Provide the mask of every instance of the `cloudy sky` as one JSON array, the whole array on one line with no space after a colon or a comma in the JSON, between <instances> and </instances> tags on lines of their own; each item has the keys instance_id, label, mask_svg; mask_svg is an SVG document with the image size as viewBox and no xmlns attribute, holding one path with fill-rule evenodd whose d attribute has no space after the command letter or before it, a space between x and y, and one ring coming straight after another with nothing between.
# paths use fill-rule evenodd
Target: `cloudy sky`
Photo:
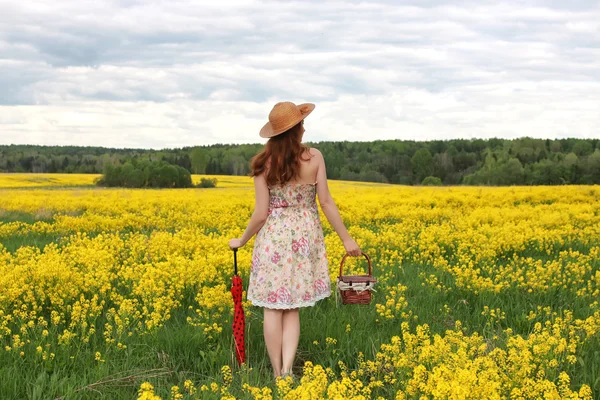
<instances>
[{"instance_id":1,"label":"cloudy sky","mask_svg":"<svg viewBox=\"0 0 600 400\"><path fill-rule=\"evenodd\" d=\"M600 138L600 0L506 1L342 1L58 0L0 0L0 144L88 145L112 147L169 148L220 143L265 143L258 134L276 101L315 102L315 111L305 120L305 141L398 139L409 140L504 137Z\"/></svg>"}]
</instances>

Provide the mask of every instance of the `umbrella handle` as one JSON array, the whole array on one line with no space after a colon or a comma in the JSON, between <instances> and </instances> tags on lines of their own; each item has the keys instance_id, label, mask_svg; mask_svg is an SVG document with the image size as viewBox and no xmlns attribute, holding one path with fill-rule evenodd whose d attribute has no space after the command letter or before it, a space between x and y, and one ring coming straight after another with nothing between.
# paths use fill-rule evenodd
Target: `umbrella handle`
<instances>
[{"instance_id":1,"label":"umbrella handle","mask_svg":"<svg viewBox=\"0 0 600 400\"><path fill-rule=\"evenodd\" d=\"M234 257L234 274L237 275L238 275L237 264L237 248L235 248L233 249Z\"/></svg>"}]
</instances>

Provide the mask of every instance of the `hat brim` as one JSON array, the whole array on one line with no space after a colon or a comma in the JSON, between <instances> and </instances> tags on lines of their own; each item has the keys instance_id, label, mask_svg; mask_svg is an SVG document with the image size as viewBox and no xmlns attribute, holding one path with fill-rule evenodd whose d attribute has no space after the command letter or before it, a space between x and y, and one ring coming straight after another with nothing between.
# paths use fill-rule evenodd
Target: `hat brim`
<instances>
[{"instance_id":1,"label":"hat brim","mask_svg":"<svg viewBox=\"0 0 600 400\"><path fill-rule=\"evenodd\" d=\"M265 138L269 138L275 136L284 132L288 130L297 124L308 116L315 108L315 104L311 103L304 103L297 105L301 113L301 117L296 120L291 122L286 126L278 130L274 130L270 122L268 122L264 125L260 131L259 136Z\"/></svg>"}]
</instances>

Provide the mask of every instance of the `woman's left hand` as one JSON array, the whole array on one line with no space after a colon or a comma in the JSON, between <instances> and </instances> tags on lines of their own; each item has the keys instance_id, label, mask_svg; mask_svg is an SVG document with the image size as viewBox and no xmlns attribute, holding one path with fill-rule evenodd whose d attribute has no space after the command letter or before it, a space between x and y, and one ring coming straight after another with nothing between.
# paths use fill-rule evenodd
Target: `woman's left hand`
<instances>
[{"instance_id":1,"label":"woman's left hand","mask_svg":"<svg viewBox=\"0 0 600 400\"><path fill-rule=\"evenodd\" d=\"M242 239L236 238L229 240L229 247L232 249L236 249L243 246L244 245L241 240Z\"/></svg>"}]
</instances>

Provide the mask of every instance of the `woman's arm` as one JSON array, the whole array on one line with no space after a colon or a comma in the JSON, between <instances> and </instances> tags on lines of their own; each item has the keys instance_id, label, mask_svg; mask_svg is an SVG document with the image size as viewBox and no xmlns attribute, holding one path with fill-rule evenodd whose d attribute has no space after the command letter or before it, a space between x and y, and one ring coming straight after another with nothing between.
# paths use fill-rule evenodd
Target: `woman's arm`
<instances>
[{"instance_id":1,"label":"woman's arm","mask_svg":"<svg viewBox=\"0 0 600 400\"><path fill-rule=\"evenodd\" d=\"M240 240L240 247L246 244L260 229L264 224L267 218L269 202L269 193L268 186L264 177L262 174L261 175L254 177L255 197L255 208L247 227Z\"/></svg>"},{"instance_id":2,"label":"woman's arm","mask_svg":"<svg viewBox=\"0 0 600 400\"><path fill-rule=\"evenodd\" d=\"M321 152L316 149L312 149L315 150L318 164L317 177L317 193L322 210L330 223L342 241L348 254L352 256L357 256L361 255L361 251L359 247L349 234L344 224L337 207L329 191L327 181L325 162Z\"/></svg>"},{"instance_id":3,"label":"woman's arm","mask_svg":"<svg viewBox=\"0 0 600 400\"><path fill-rule=\"evenodd\" d=\"M317 150L316 156L318 164L317 177L317 193L322 210L330 223L340 238L344 241L351 238L342 220L337 207L332 197L328 188L324 159L320 151Z\"/></svg>"}]
</instances>

